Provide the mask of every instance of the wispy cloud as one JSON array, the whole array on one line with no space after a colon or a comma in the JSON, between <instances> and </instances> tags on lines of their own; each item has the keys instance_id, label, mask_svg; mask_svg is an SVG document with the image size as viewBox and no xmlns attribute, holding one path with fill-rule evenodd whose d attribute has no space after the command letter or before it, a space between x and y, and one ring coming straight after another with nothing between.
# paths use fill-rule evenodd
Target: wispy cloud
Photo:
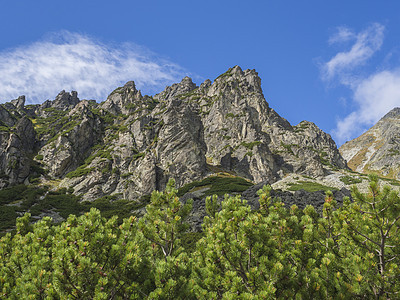
<instances>
[{"instance_id":1,"label":"wispy cloud","mask_svg":"<svg viewBox=\"0 0 400 300\"><path fill-rule=\"evenodd\" d=\"M104 100L113 89L129 80L134 80L138 88L143 89L148 93L159 91L164 88L166 84L170 84L179 80L183 77L184 71L181 67L167 60L163 59L146 49L130 43L126 43L117 45L105 44L85 35L67 32L63 32L50 35L47 39L13 49L0 52L0 98L1 102L13 99L24 93L27 97L28 102L35 103L54 98L61 89L78 91L80 98Z\"/></svg>"},{"instance_id":2,"label":"wispy cloud","mask_svg":"<svg viewBox=\"0 0 400 300\"><path fill-rule=\"evenodd\" d=\"M377 51L379 50L383 42L384 32L384 26L378 23L374 23L363 31L357 34L353 33L349 28L343 27L338 28L338 32L329 39L329 44L353 40L354 42L349 50L337 53L334 57L324 64L322 68L323 76L324 80L330 80L337 76L341 79L345 78L346 73L363 64Z\"/></svg>"},{"instance_id":3,"label":"wispy cloud","mask_svg":"<svg viewBox=\"0 0 400 300\"><path fill-rule=\"evenodd\" d=\"M353 31L350 28L342 26L337 28L337 32L329 38L328 42L330 43L328 44L332 44L344 42L354 39L356 36Z\"/></svg>"},{"instance_id":4,"label":"wispy cloud","mask_svg":"<svg viewBox=\"0 0 400 300\"><path fill-rule=\"evenodd\" d=\"M387 70L376 73L358 82L358 83L353 89L353 99L357 107L357 109L344 118L339 120L338 120L336 129L334 131L334 135L340 143L341 143L357 136L368 127L372 126L374 124L388 112L395 107L400 105L400 69L395 70Z\"/></svg>"},{"instance_id":5,"label":"wispy cloud","mask_svg":"<svg viewBox=\"0 0 400 300\"><path fill-rule=\"evenodd\" d=\"M400 68L394 68L371 72L363 77L358 74L358 67L366 63L369 58L380 49L383 43L385 29L383 25L375 23L358 33L346 27L340 27L337 31L329 40L329 44L347 42L352 42L350 50L337 53L327 62L321 66L322 78L329 82L335 81L350 88L352 92L351 105L355 109L344 117L337 120L336 128L331 132L339 145L346 141L356 137L368 128L373 125L388 112L395 107L400 105Z\"/></svg>"}]
</instances>

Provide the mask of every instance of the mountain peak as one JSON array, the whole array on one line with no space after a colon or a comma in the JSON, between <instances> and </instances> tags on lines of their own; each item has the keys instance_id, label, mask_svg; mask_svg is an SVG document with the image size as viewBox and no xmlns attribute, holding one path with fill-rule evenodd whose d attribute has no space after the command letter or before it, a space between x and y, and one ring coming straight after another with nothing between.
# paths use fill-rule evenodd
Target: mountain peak
<instances>
[{"instance_id":1,"label":"mountain peak","mask_svg":"<svg viewBox=\"0 0 400 300\"><path fill-rule=\"evenodd\" d=\"M355 171L360 172L369 173L373 172L383 176L395 179L400 179L400 168L399 164L400 156L400 108L396 107L391 110L372 127L360 136L346 143L340 147L340 151L343 157L347 160L349 167Z\"/></svg>"},{"instance_id":2,"label":"mountain peak","mask_svg":"<svg viewBox=\"0 0 400 300\"><path fill-rule=\"evenodd\" d=\"M21 110L21 115L16 115L16 120L29 113L29 117L20 125L36 131L37 140L32 137L30 145L36 146L29 158L20 146L4 147L5 151L20 147L20 153L28 162L31 156L46 170L49 177L61 179L63 187L74 187L74 195L80 195L85 200L91 200L108 195L117 195L126 199L135 199L156 189L162 190L169 178L175 178L178 187L197 180L201 180L210 175L217 175L221 172L241 177L256 183L267 181L272 183L292 173L316 177L325 175L333 168L344 168L345 164L330 136L320 130L312 123L304 122L294 128L267 104L261 89L261 80L255 70L242 70L239 66L235 66L213 81L207 80L198 88L191 78L186 76L178 83L173 84L155 96L142 96L132 80L114 90L103 103L79 100L76 92L60 92L54 101L46 101L39 109ZM25 171L16 173L14 182L4 182L3 186L22 182L29 177L29 162ZM0 156L0 165L12 165L10 153ZM10 116L10 126L16 125L9 110L0 108L0 113ZM3 133L4 146L9 142L12 129ZM52 109L57 107L68 111L62 112ZM16 142L23 143L15 134Z\"/></svg>"},{"instance_id":3,"label":"mountain peak","mask_svg":"<svg viewBox=\"0 0 400 300\"><path fill-rule=\"evenodd\" d=\"M240 66L237 65L235 66L231 69L231 73L237 75L242 75L244 74L243 71Z\"/></svg>"},{"instance_id":4,"label":"mountain peak","mask_svg":"<svg viewBox=\"0 0 400 300\"><path fill-rule=\"evenodd\" d=\"M11 103L17 108L23 108L25 104L25 95L22 95L20 96L16 99L15 100L11 100Z\"/></svg>"},{"instance_id":5,"label":"mountain peak","mask_svg":"<svg viewBox=\"0 0 400 300\"><path fill-rule=\"evenodd\" d=\"M400 119L400 107L396 107L394 108L385 115L381 120L385 120L391 118L393 118Z\"/></svg>"},{"instance_id":6,"label":"mountain peak","mask_svg":"<svg viewBox=\"0 0 400 300\"><path fill-rule=\"evenodd\" d=\"M75 91L67 92L63 89L56 97L53 101L48 100L44 102L41 106L42 109L48 108L52 108L65 111L71 109L81 101L78 97L78 93Z\"/></svg>"},{"instance_id":7,"label":"mountain peak","mask_svg":"<svg viewBox=\"0 0 400 300\"><path fill-rule=\"evenodd\" d=\"M135 105L139 104L143 98L141 94L140 90L137 90L134 81L128 81L125 85L116 89L108 96L106 101L101 105L101 108L114 114L129 114Z\"/></svg>"},{"instance_id":8,"label":"mountain peak","mask_svg":"<svg viewBox=\"0 0 400 300\"><path fill-rule=\"evenodd\" d=\"M181 95L192 92L193 90L197 89L197 85L193 82L191 78L187 76L185 76L181 81L180 83L175 83L170 86L168 86L160 93L155 96L156 99L160 99L169 100L178 96Z\"/></svg>"},{"instance_id":9,"label":"mountain peak","mask_svg":"<svg viewBox=\"0 0 400 300\"><path fill-rule=\"evenodd\" d=\"M126 82L124 86L122 87L126 89L128 88L136 91L136 86L134 81L130 81Z\"/></svg>"}]
</instances>

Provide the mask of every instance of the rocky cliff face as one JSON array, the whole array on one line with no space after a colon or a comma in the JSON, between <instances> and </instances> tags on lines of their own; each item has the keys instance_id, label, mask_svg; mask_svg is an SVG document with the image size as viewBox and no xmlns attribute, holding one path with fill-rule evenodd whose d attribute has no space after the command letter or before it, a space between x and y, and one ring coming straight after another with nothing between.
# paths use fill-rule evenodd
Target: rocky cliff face
<instances>
[{"instance_id":1,"label":"rocky cliff face","mask_svg":"<svg viewBox=\"0 0 400 300\"><path fill-rule=\"evenodd\" d=\"M32 122L25 116L21 116L19 109L22 108L9 103L6 107L12 111L8 111L5 107L0 107L0 116L1 120L0 133L0 189L11 184L22 183L26 182L29 175L34 172L31 168L32 164L32 155L33 155L36 143L36 134L34 130Z\"/></svg>"},{"instance_id":2,"label":"rocky cliff face","mask_svg":"<svg viewBox=\"0 0 400 300\"><path fill-rule=\"evenodd\" d=\"M332 170L346 168L346 164L330 136L322 131L314 124L306 121L294 126L276 113L266 102L261 89L261 80L254 70L242 70L236 66L212 81L207 80L198 87L187 77L154 96L142 96L132 81L113 91L105 102L99 104L94 101L80 100L76 92L67 93L63 90L53 101L49 100L40 105L24 106L25 97L0 106L0 115L3 130L0 134L1 151L0 156L1 170L8 179L2 181L3 186L30 179L31 164L39 164L44 170L42 180L57 179L62 187L72 187L76 195L82 195L83 200L92 200L105 195L116 195L121 198L135 199L156 189L163 189L169 178L175 178L178 187L213 174L222 172L243 177L255 183L266 181L271 183L292 173L316 177L329 174Z\"/></svg>"},{"instance_id":3,"label":"rocky cliff face","mask_svg":"<svg viewBox=\"0 0 400 300\"><path fill-rule=\"evenodd\" d=\"M400 156L400 108L394 108L371 128L359 137L346 143L339 148L342 155L347 161L349 167L355 171L365 173L374 172L389 178L400 180L400 166L399 162Z\"/></svg>"}]
</instances>

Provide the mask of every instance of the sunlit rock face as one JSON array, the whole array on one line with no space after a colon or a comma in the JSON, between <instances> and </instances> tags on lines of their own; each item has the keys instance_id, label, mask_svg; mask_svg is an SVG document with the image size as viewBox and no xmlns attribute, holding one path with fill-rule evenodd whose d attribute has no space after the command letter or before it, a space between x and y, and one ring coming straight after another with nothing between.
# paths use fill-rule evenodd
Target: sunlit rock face
<instances>
[{"instance_id":1,"label":"sunlit rock face","mask_svg":"<svg viewBox=\"0 0 400 300\"><path fill-rule=\"evenodd\" d=\"M41 177L47 180L56 179L61 181L58 187L73 187L75 194L82 195L83 200L92 200L105 195L117 195L121 198L135 199L156 189L163 190L169 178L174 178L178 187L216 173L243 177L255 183L268 181L272 183L292 173L315 177L328 175L331 170L346 168L346 163L330 136L322 131L313 123L304 121L294 127L269 106L264 97L259 76L255 70L243 70L236 65L213 81L207 80L198 87L187 77L154 96L143 96L132 81L114 90L103 103L79 99L77 92L62 92L53 100L47 100L43 104L25 106L25 98L21 97L0 107L0 113L3 129L0 133L0 162L2 175L1 185L5 186L19 182L27 182L33 170L32 165L39 166L47 171Z\"/></svg>"}]
</instances>

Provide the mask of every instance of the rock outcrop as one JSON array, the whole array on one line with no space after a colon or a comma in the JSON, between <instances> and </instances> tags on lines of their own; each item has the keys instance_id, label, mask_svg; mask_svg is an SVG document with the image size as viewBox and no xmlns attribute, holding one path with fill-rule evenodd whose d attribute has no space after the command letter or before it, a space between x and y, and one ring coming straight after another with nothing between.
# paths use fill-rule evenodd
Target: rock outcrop
<instances>
[{"instance_id":1,"label":"rock outcrop","mask_svg":"<svg viewBox=\"0 0 400 300\"><path fill-rule=\"evenodd\" d=\"M33 153L35 146L36 139L35 138L36 134L31 121L27 118L23 117L16 123L15 128L11 129L3 126L0 130L0 188L5 187L9 185L22 183L26 181L31 171L31 161L30 157Z\"/></svg>"},{"instance_id":2,"label":"rock outcrop","mask_svg":"<svg viewBox=\"0 0 400 300\"><path fill-rule=\"evenodd\" d=\"M198 87L188 76L154 96L143 96L132 81L113 91L104 103L99 104L94 101L80 100L76 92L62 92L52 101L48 100L40 105L24 107L25 98L21 97L0 107L0 117L5 131L1 131L1 171L14 179L8 183L21 182L29 176L29 168L19 162L34 158L36 164L47 170L44 178L61 180L60 187L73 187L75 195L81 195L83 200L92 200L107 195L116 195L120 198L135 199L156 189L163 190L169 178L175 178L178 187L213 174L223 172L242 177L256 183L267 181L274 182L292 173L315 177L328 175L332 170L346 168L346 164L330 136L319 129L315 124L304 121L294 127L270 107L263 95L260 78L254 70L243 70L236 65L213 81L207 80ZM18 173L12 173L8 165L12 165ZM29 157L25 153L31 153Z\"/></svg>"},{"instance_id":3,"label":"rock outcrop","mask_svg":"<svg viewBox=\"0 0 400 300\"><path fill-rule=\"evenodd\" d=\"M43 103L40 108L42 109L51 108L65 111L74 108L74 106L78 104L80 100L77 96L77 91L73 91L70 93L64 91L66 90L62 90L56 97L53 101L48 100Z\"/></svg>"},{"instance_id":4,"label":"rock outcrop","mask_svg":"<svg viewBox=\"0 0 400 300\"><path fill-rule=\"evenodd\" d=\"M400 180L400 108L395 108L388 113L372 127L359 137L347 142L339 148L342 155L347 161L350 168L355 171L363 173L377 173L385 177Z\"/></svg>"}]
</instances>

